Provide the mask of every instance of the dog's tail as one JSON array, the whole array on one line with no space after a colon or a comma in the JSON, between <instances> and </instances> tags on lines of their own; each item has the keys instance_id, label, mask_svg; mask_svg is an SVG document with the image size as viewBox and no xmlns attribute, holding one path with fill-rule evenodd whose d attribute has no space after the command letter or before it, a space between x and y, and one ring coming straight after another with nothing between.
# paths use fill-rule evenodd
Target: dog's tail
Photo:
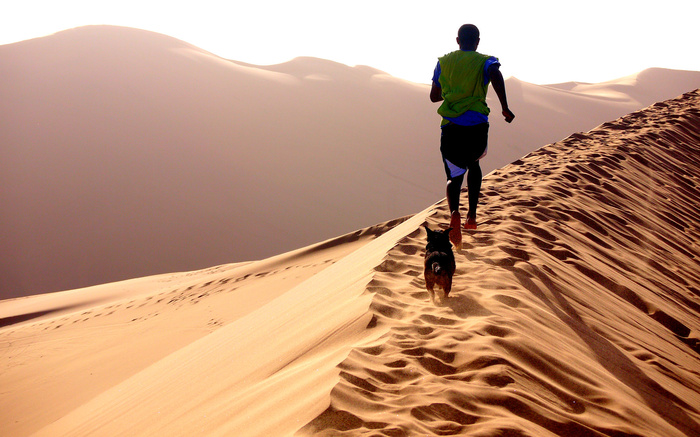
<instances>
[{"instance_id":1,"label":"dog's tail","mask_svg":"<svg viewBox=\"0 0 700 437\"><path fill-rule=\"evenodd\" d=\"M431 267L432 271L436 274L440 274L440 272L442 269L442 268L439 262L433 262Z\"/></svg>"}]
</instances>

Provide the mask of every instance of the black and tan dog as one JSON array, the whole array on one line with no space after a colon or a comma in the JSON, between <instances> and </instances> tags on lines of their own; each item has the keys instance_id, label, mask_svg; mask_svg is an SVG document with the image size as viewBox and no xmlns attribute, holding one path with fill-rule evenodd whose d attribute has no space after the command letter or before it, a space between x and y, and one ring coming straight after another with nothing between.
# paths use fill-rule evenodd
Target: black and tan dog
<instances>
[{"instance_id":1,"label":"black and tan dog","mask_svg":"<svg viewBox=\"0 0 700 437\"><path fill-rule=\"evenodd\" d=\"M427 242L425 256L425 265L424 275L428 292L433 303L442 304L447 297L452 287L452 278L456 269L455 258L452 249L452 245L449 239L449 233L452 228L441 231L433 231L425 225L427 233ZM436 295L435 286L438 286L443 292L436 302Z\"/></svg>"}]
</instances>

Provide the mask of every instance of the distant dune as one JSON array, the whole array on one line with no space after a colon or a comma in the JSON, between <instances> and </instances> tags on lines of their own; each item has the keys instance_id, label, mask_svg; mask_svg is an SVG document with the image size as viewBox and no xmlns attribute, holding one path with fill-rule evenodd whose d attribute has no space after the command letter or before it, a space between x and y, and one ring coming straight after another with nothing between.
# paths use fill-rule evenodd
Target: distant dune
<instances>
[{"instance_id":1,"label":"distant dune","mask_svg":"<svg viewBox=\"0 0 700 437\"><path fill-rule=\"evenodd\" d=\"M440 436L451 435L533 437L692 437L700 435L700 219L696 210L700 199L700 90L695 90L541 148L485 177L478 231L464 231L464 249L456 254L457 268L452 294L441 307L430 303L422 271L426 225L446 228L450 213L444 200L413 214L262 260L134 279L82 289L0 301L0 434L11 436L364 436Z\"/></svg>"},{"instance_id":2,"label":"distant dune","mask_svg":"<svg viewBox=\"0 0 700 437\"><path fill-rule=\"evenodd\" d=\"M163 35L129 28L90 26L0 47L0 238L5 249L0 256L0 299L63 290L160 273L191 270L213 265L261 259L424 209L444 196L444 182L438 151L439 119L428 97L428 85L406 82L369 67L350 67L326 60L301 58L276 66L256 66L223 59L188 44ZM518 119L509 126L494 116L489 155L482 164L486 172L499 168L548 143L699 86L700 73L654 69L601 84L532 85L513 78L507 80L509 99ZM434 66L426 65L426 84Z\"/></svg>"}]
</instances>

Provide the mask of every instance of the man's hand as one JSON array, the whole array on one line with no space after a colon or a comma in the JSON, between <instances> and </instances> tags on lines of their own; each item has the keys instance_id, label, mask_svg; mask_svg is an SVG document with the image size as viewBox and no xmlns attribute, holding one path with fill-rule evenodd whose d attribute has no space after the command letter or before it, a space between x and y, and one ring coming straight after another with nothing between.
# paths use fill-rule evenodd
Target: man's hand
<instances>
[{"instance_id":1,"label":"man's hand","mask_svg":"<svg viewBox=\"0 0 700 437\"><path fill-rule=\"evenodd\" d=\"M515 115L507 108L502 111L502 115L504 116L506 122L511 123L515 117Z\"/></svg>"},{"instance_id":2,"label":"man's hand","mask_svg":"<svg viewBox=\"0 0 700 437\"><path fill-rule=\"evenodd\" d=\"M508 109L508 104L507 100L504 80L498 64L492 64L488 70L492 86L498 97L502 110L502 114L504 117L506 122L511 123L516 116Z\"/></svg>"}]
</instances>

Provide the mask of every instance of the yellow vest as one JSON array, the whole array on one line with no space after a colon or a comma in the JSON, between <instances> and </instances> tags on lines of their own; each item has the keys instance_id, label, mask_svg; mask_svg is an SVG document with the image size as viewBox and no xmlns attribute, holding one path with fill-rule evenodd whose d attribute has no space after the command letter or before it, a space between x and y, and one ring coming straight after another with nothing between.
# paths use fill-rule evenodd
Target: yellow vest
<instances>
[{"instance_id":1,"label":"yellow vest","mask_svg":"<svg viewBox=\"0 0 700 437\"><path fill-rule=\"evenodd\" d=\"M442 91L443 102L437 112L444 117L455 118L469 110L488 115L490 111L486 103L486 96L488 89L488 82L484 83L483 70L486 62L491 56L481 54L474 51L466 51L458 50L439 58L440 66L440 72L439 81Z\"/></svg>"}]
</instances>

